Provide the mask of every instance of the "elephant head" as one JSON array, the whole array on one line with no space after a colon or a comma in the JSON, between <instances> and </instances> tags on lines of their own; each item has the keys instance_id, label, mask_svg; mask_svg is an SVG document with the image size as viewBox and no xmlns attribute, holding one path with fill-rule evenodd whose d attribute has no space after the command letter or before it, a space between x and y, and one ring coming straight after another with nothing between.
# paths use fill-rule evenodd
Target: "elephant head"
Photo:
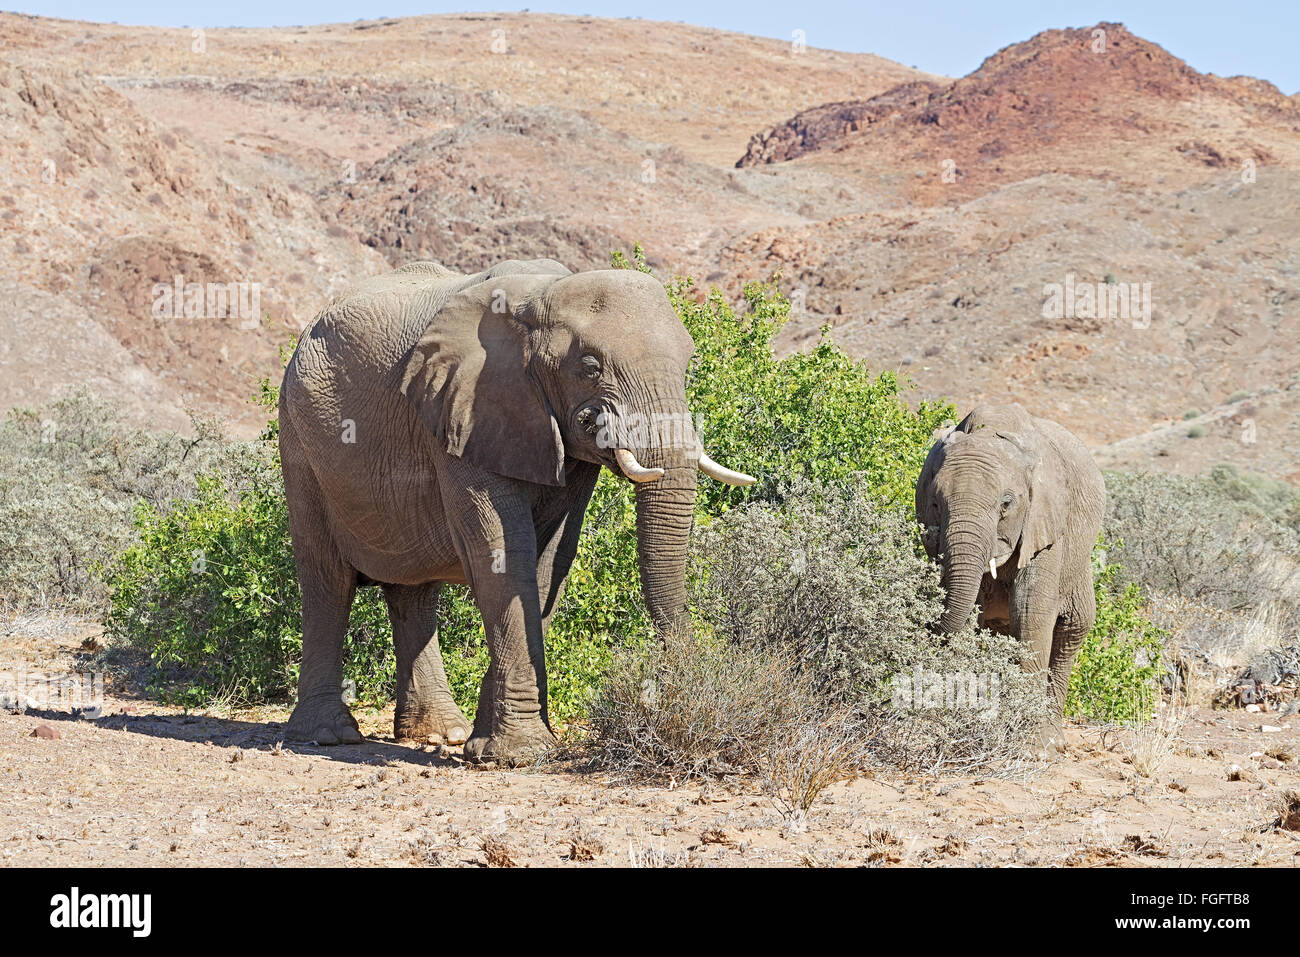
<instances>
[{"instance_id":1,"label":"elephant head","mask_svg":"<svg viewBox=\"0 0 1300 957\"><path fill-rule=\"evenodd\" d=\"M1040 551L1053 544L1064 525L1060 512L1063 496L1052 485L1058 481L1058 470L1044 467L1044 456L1052 454L1026 414L1014 430L981 425L977 410L956 426L936 433L936 441L926 459L916 490L917 517L923 528L923 541L930 556L940 561L947 600L940 627L947 633L958 629L972 613L984 574L1012 576Z\"/></svg>"},{"instance_id":2,"label":"elephant head","mask_svg":"<svg viewBox=\"0 0 1300 957\"><path fill-rule=\"evenodd\" d=\"M601 465L636 483L638 551L643 592L651 617L659 628L676 628L685 620L685 570L698 470L730 484L749 484L755 479L720 467L706 455L695 434L685 392L685 376L694 346L661 284L651 276L629 270L606 270L572 274L555 262L502 264L448 298L412 352L404 371L400 390L414 403L421 418L448 451L492 472L553 487L566 484L566 461L575 460Z\"/></svg>"}]
</instances>

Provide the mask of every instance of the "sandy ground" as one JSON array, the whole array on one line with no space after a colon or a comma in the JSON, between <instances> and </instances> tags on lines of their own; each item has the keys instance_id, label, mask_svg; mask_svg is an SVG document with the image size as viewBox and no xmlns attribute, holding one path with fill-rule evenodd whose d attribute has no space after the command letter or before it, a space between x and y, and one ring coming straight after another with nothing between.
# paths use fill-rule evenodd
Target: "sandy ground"
<instances>
[{"instance_id":1,"label":"sandy ground","mask_svg":"<svg viewBox=\"0 0 1300 957\"><path fill-rule=\"evenodd\" d=\"M937 778L878 772L830 788L801 828L748 785L641 786L572 767L527 771L471 770L456 750L410 747L391 740L391 714L367 710L357 715L369 740L357 746L330 748L281 745L284 709L234 713L184 712L138 696L110 676L101 719L88 720L63 710L0 711L0 767L6 799L0 804L0 863L5 865L262 866L325 865L388 866L754 866L1300 866L1300 832L1276 827L1284 792L1300 786L1300 717L1190 710L1158 768L1141 774L1149 748L1131 734L1073 727L1068 755L1017 780L961 775ZM82 642L94 629L63 623L34 629L0 627L0 671L71 672L83 667ZM43 725L59 737L36 736Z\"/></svg>"}]
</instances>

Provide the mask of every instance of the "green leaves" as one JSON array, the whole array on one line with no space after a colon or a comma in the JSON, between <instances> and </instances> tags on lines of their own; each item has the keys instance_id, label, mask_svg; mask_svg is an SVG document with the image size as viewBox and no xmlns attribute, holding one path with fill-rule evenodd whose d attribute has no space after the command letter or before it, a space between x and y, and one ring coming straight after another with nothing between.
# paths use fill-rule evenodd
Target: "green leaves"
<instances>
[{"instance_id":1,"label":"green leaves","mask_svg":"<svg viewBox=\"0 0 1300 957\"><path fill-rule=\"evenodd\" d=\"M932 431L955 413L951 404L920 402L914 411L903 398L912 387L890 371L876 374L835 346L827 328L812 351L776 358L773 340L788 319L790 305L772 283L748 283L744 290L746 312L739 317L715 288L700 302L694 299L690 280L675 280L669 287L669 296L696 344L696 357L688 374L688 397L693 412L699 417L702 441L716 460L760 477L758 485L745 489L708 483L701 487L701 510L716 515L748 498L775 499L781 486L801 477L833 481L860 472L872 496L882 503L910 509L915 485Z\"/></svg>"},{"instance_id":2,"label":"green leaves","mask_svg":"<svg viewBox=\"0 0 1300 957\"><path fill-rule=\"evenodd\" d=\"M1068 688L1065 711L1068 715L1115 723L1144 723L1153 717L1159 691L1157 683L1162 672L1162 647L1168 633L1144 617L1145 600L1142 587L1134 583L1121 584L1121 565L1105 563L1105 544L1099 542L1095 557L1101 569L1094 582L1097 610L1095 623L1078 652Z\"/></svg>"},{"instance_id":3,"label":"green leaves","mask_svg":"<svg viewBox=\"0 0 1300 957\"><path fill-rule=\"evenodd\" d=\"M147 650L156 666L151 692L183 704L198 705L218 697L240 704L285 697L296 685L301 649L301 602L288 534L288 514L277 462L272 469L254 474L242 488L214 474L200 478L194 499L176 501L166 511L142 506L136 512L137 541L121 555L109 576L110 608L105 633ZM360 698L385 701L392 696L394 666L386 613L378 593L371 590L354 603L345 649L345 676L355 682Z\"/></svg>"}]
</instances>

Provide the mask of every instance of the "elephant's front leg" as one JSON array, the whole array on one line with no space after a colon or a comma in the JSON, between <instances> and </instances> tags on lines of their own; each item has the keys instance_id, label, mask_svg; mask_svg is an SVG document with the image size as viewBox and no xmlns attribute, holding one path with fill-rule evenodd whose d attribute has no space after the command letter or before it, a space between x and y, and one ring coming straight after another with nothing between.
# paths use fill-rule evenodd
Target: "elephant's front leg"
<instances>
[{"instance_id":1,"label":"elephant's front leg","mask_svg":"<svg viewBox=\"0 0 1300 957\"><path fill-rule=\"evenodd\" d=\"M528 485L490 475L478 481L463 479L449 496L457 500L447 506L461 562L483 618L491 665L484 676L474 727L464 751L467 761L493 762L515 766L531 762L556 742L547 718L545 660L537 576L537 546Z\"/></svg>"},{"instance_id":2,"label":"elephant's front leg","mask_svg":"<svg viewBox=\"0 0 1300 957\"><path fill-rule=\"evenodd\" d=\"M1055 632L1050 663L1050 684L1054 713L1057 717L1058 727L1063 726L1063 713L1075 657L1094 624L1096 613L1095 593L1090 568L1077 576L1077 582L1069 591L1069 597Z\"/></svg>"},{"instance_id":3,"label":"elephant's front leg","mask_svg":"<svg viewBox=\"0 0 1300 957\"><path fill-rule=\"evenodd\" d=\"M1047 698L1047 712L1039 731L1040 747L1059 750L1063 743L1062 716L1052 692L1050 678L1053 644L1060 612L1059 557L1058 548L1051 546L1038 554L1023 568L1018 571L1011 588L1009 606L1012 633L1020 640L1022 650L1021 665L1027 673L1041 678L1043 691Z\"/></svg>"}]
</instances>

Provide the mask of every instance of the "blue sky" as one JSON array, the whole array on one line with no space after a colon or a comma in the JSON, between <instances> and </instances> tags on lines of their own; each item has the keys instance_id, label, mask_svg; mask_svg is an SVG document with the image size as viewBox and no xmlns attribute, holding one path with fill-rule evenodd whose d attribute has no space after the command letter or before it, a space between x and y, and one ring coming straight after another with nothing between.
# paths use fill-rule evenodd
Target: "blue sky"
<instances>
[{"instance_id":1,"label":"blue sky","mask_svg":"<svg viewBox=\"0 0 1300 957\"><path fill-rule=\"evenodd\" d=\"M1223 75L1246 74L1268 79L1289 94L1300 92L1300 59L1295 50L1300 31L1300 0L1267 0L1234 4L1216 0L1155 0L1124 2L1028 0L907 0L844 2L749 0L745 2L711 2L707 0L661 0L639 4L632 0L517 0L509 5L482 0L310 0L226 0L206 6L154 0L0 0L18 11L65 18L174 26L254 26L311 24L429 13L519 9L613 17L636 15L653 20L680 21L787 40L795 29L804 29L809 46L879 54L902 63L949 76L964 75L999 48L1047 28L1090 25L1102 20L1123 21L1133 32L1155 42L1199 70Z\"/></svg>"}]
</instances>

